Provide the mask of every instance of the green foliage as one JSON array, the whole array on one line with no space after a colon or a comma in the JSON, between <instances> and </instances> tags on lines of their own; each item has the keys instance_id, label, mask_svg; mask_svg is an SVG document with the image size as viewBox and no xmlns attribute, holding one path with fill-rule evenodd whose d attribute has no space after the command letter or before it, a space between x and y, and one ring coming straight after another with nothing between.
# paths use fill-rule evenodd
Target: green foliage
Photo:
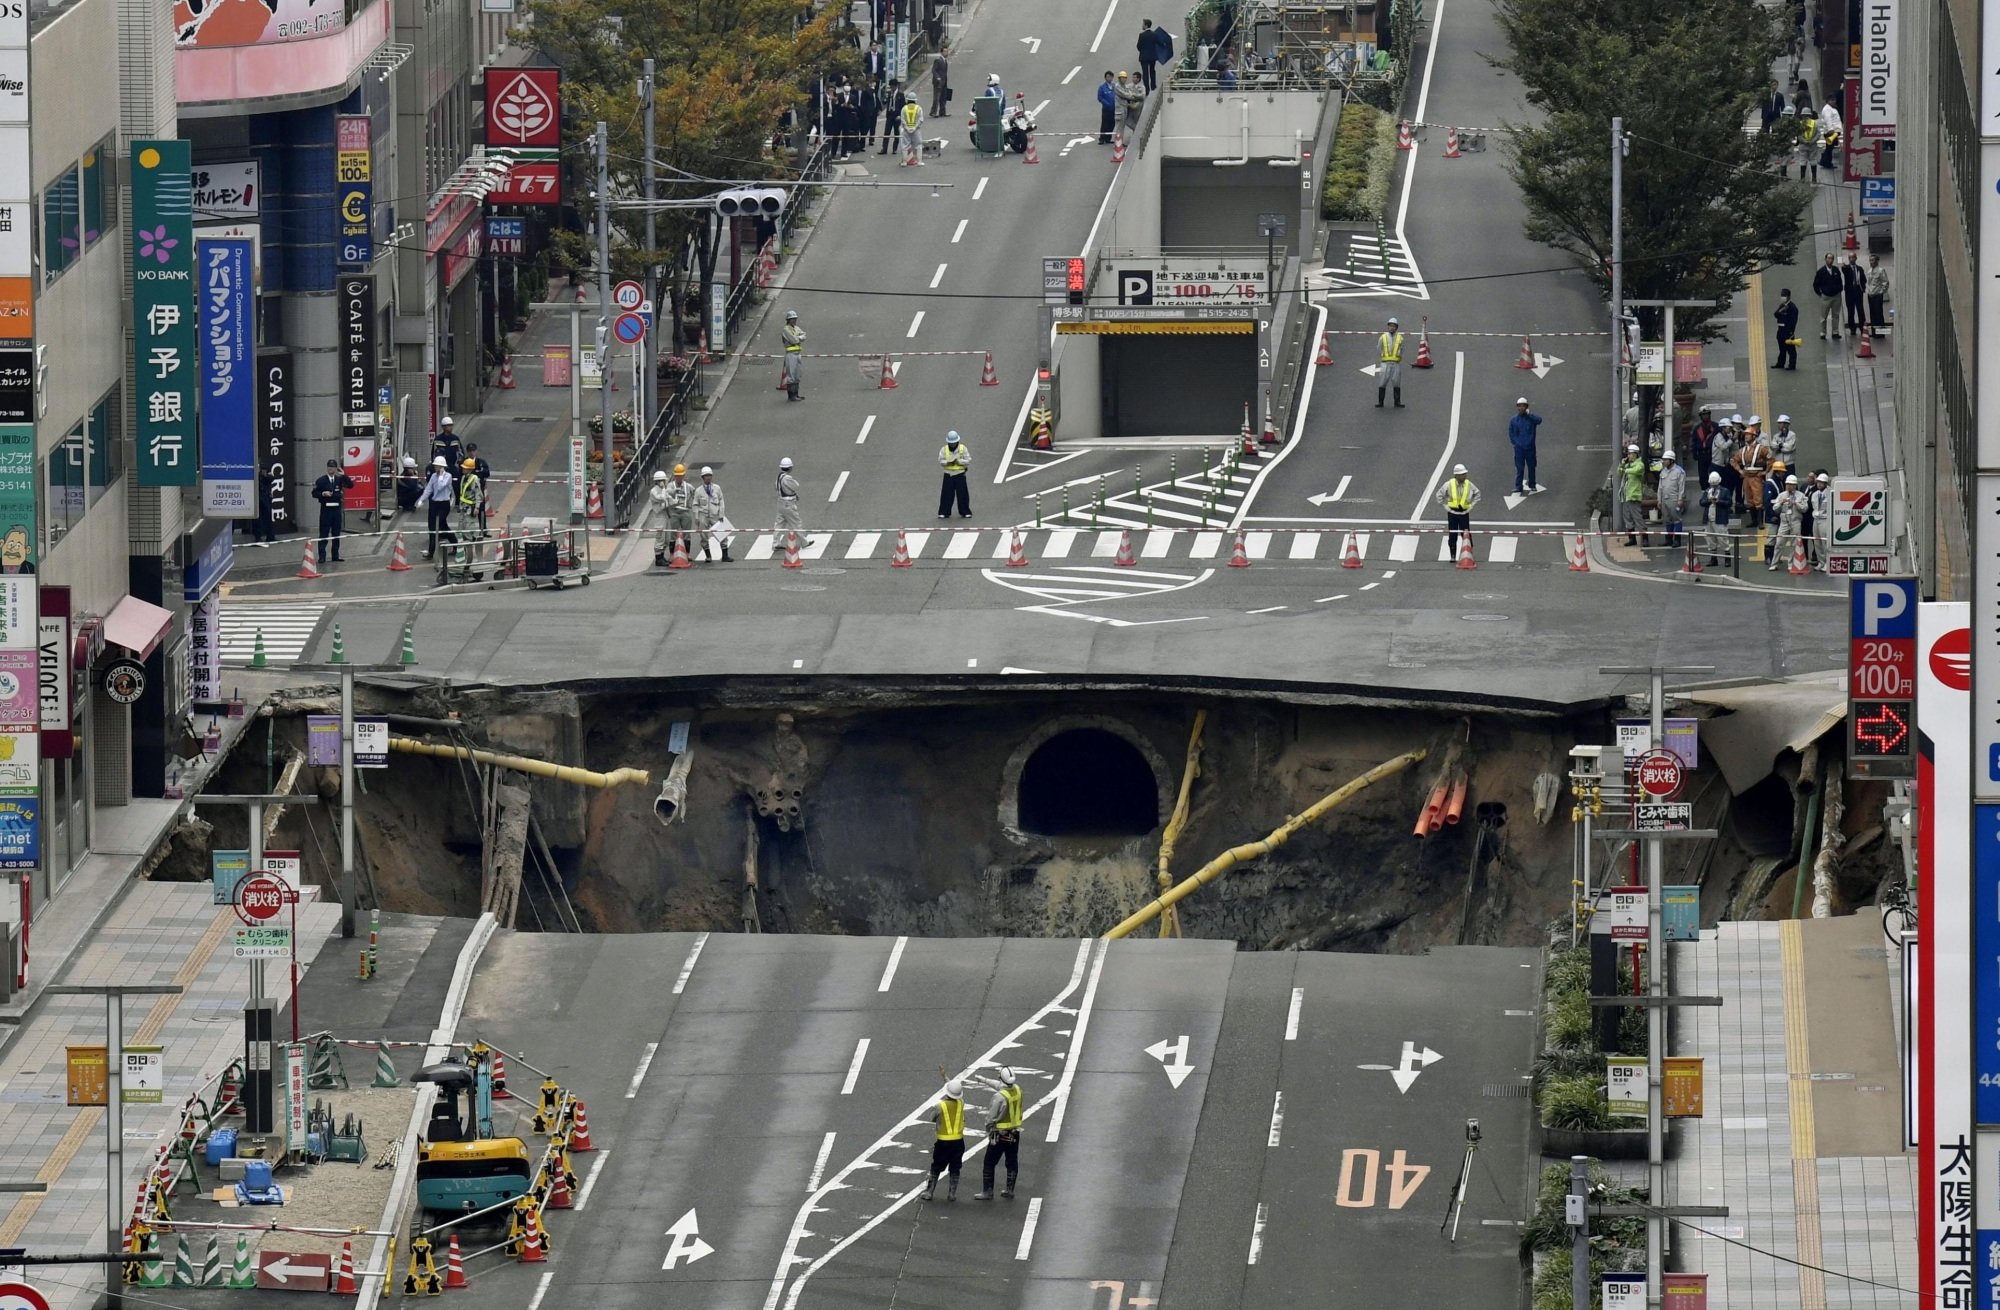
<instances>
[{"instance_id":1,"label":"green foliage","mask_svg":"<svg viewBox=\"0 0 2000 1310\"><path fill-rule=\"evenodd\" d=\"M1386 207L1395 153L1395 121L1386 113L1367 105L1351 102L1343 106L1333 145L1322 200L1322 216L1338 221L1370 222L1381 218Z\"/></svg>"},{"instance_id":2,"label":"green foliage","mask_svg":"<svg viewBox=\"0 0 2000 1310\"><path fill-rule=\"evenodd\" d=\"M1609 290L1610 118L1621 115L1632 142L1624 163L1623 286L1628 298L1729 299L1755 265L1787 261L1802 236L1808 189L1782 175L1793 135L1744 132L1781 45L1782 12L1733 0L1687 0L1666 6L1648 0L1500 0L1497 11L1512 52L1498 63L1517 74L1543 121L1513 129L1510 169L1528 205L1527 235L1568 253L1604 293ZM1681 310L1676 326L1699 327L1702 318Z\"/></svg>"},{"instance_id":3,"label":"green foliage","mask_svg":"<svg viewBox=\"0 0 2000 1310\"><path fill-rule=\"evenodd\" d=\"M1547 1079L1541 1087L1541 1120L1546 1127L1578 1131L1607 1129L1613 1126L1612 1118L1601 1096L1599 1079L1586 1075L1566 1075Z\"/></svg>"},{"instance_id":4,"label":"green foliage","mask_svg":"<svg viewBox=\"0 0 2000 1310\"><path fill-rule=\"evenodd\" d=\"M1533 1310L1571 1310L1571 1236L1564 1219L1564 1199L1570 1186L1568 1165L1545 1166L1539 1180L1535 1209L1522 1233L1522 1257L1540 1257L1530 1290ZM1592 1305L1599 1304L1599 1275L1610 1270L1644 1268L1645 1222L1643 1218L1607 1219L1593 1215L1590 1253ZM1593 1206L1630 1205L1646 1201L1645 1190L1612 1184L1606 1171L1594 1161L1588 1168Z\"/></svg>"},{"instance_id":5,"label":"green foliage","mask_svg":"<svg viewBox=\"0 0 2000 1310\"><path fill-rule=\"evenodd\" d=\"M1569 1052L1595 1052L1592 1023L1593 1014L1586 991L1579 989L1557 992L1549 998L1546 1022L1546 1043L1555 1050Z\"/></svg>"},{"instance_id":6,"label":"green foliage","mask_svg":"<svg viewBox=\"0 0 2000 1310\"><path fill-rule=\"evenodd\" d=\"M1586 992L1590 982L1591 966L1589 951L1583 946L1551 952L1545 971L1545 988L1552 993L1571 990Z\"/></svg>"}]
</instances>

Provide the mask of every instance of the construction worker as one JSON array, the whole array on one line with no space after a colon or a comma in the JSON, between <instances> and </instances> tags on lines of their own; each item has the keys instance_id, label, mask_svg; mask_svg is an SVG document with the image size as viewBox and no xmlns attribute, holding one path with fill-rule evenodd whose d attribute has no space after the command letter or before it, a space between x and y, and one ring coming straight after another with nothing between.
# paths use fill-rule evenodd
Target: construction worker
<instances>
[{"instance_id":1,"label":"construction worker","mask_svg":"<svg viewBox=\"0 0 2000 1310\"><path fill-rule=\"evenodd\" d=\"M1774 430L1766 439L1774 458L1789 464L1795 462L1797 452L1798 434L1792 429L1789 415L1781 414L1776 417Z\"/></svg>"},{"instance_id":2,"label":"construction worker","mask_svg":"<svg viewBox=\"0 0 2000 1310\"><path fill-rule=\"evenodd\" d=\"M444 456L438 455L431 460L432 471L418 502L426 509L429 541L424 557L427 561L434 556L439 547L441 536L455 538L450 529L450 519L455 491L455 484Z\"/></svg>"},{"instance_id":3,"label":"construction worker","mask_svg":"<svg viewBox=\"0 0 2000 1310\"><path fill-rule=\"evenodd\" d=\"M1733 496L1724 483L1721 471L1711 471L1707 480L1707 485L1701 496L1701 523L1704 529L1702 549L1707 554L1709 566L1718 568L1723 565L1732 547L1728 530Z\"/></svg>"},{"instance_id":4,"label":"construction worker","mask_svg":"<svg viewBox=\"0 0 2000 1310\"><path fill-rule=\"evenodd\" d=\"M1775 571L1782 566L1789 567L1802 540L1801 531L1803 518L1807 510L1807 498L1800 489L1800 480L1796 475L1786 474L1782 489L1773 499L1773 509L1777 517L1777 534L1766 561L1767 571Z\"/></svg>"},{"instance_id":5,"label":"construction worker","mask_svg":"<svg viewBox=\"0 0 2000 1310\"><path fill-rule=\"evenodd\" d=\"M948 432L945 444L938 451L938 461L943 471L942 483L937 517L942 520L948 518L955 501L960 517L970 518L968 481L969 453L958 432L954 430Z\"/></svg>"},{"instance_id":6,"label":"construction worker","mask_svg":"<svg viewBox=\"0 0 2000 1310\"><path fill-rule=\"evenodd\" d=\"M784 353L784 365L783 376L789 402L803 399L800 390L802 379L802 352L805 335L799 325L799 313L795 310L787 310L785 317L785 324L781 331Z\"/></svg>"},{"instance_id":7,"label":"construction worker","mask_svg":"<svg viewBox=\"0 0 2000 1310\"><path fill-rule=\"evenodd\" d=\"M782 546L786 532L797 532L801 547L812 545L811 539L805 535L799 501L800 485L794 475L794 462L790 457L780 459L776 488L778 499L778 511L775 530Z\"/></svg>"},{"instance_id":8,"label":"construction worker","mask_svg":"<svg viewBox=\"0 0 2000 1310\"><path fill-rule=\"evenodd\" d=\"M1680 544L1683 531L1686 499L1686 473L1678 464L1675 452L1669 449L1663 451L1658 469L1656 488L1656 499L1664 528L1666 545L1672 546Z\"/></svg>"},{"instance_id":9,"label":"construction worker","mask_svg":"<svg viewBox=\"0 0 2000 1310\"><path fill-rule=\"evenodd\" d=\"M1822 470L1816 472L1811 480L1813 485L1807 492L1808 511L1804 524L1811 566L1818 569L1826 569L1830 557L1831 503L1830 475Z\"/></svg>"},{"instance_id":10,"label":"construction worker","mask_svg":"<svg viewBox=\"0 0 2000 1310\"><path fill-rule=\"evenodd\" d=\"M1528 495L1538 492L1536 436L1542 417L1532 412L1528 398L1520 396L1516 403L1516 413L1509 419L1508 436L1513 453L1515 494Z\"/></svg>"},{"instance_id":11,"label":"construction worker","mask_svg":"<svg viewBox=\"0 0 2000 1310\"><path fill-rule=\"evenodd\" d=\"M659 471L655 472L651 498L656 510L663 513L664 517L656 534L655 551L655 565L667 563L671 545L678 545L683 553L689 550L694 529L694 487L685 480L686 465L675 464L671 480Z\"/></svg>"},{"instance_id":12,"label":"construction worker","mask_svg":"<svg viewBox=\"0 0 2000 1310\"><path fill-rule=\"evenodd\" d=\"M1470 543L1470 513L1480 500L1480 490L1469 478L1466 466L1462 463L1453 465L1451 476L1437 493L1436 501L1445 508L1448 532L1448 545L1451 556L1456 557L1459 547L1459 536L1462 531Z\"/></svg>"},{"instance_id":13,"label":"construction worker","mask_svg":"<svg viewBox=\"0 0 2000 1310\"><path fill-rule=\"evenodd\" d=\"M1749 525L1753 527L1765 524L1765 482L1771 459L1769 445L1764 441L1754 415L1746 426L1743 443L1734 456L1733 463L1741 478L1742 496Z\"/></svg>"},{"instance_id":14,"label":"construction worker","mask_svg":"<svg viewBox=\"0 0 2000 1310\"><path fill-rule=\"evenodd\" d=\"M1741 479L1734 466L1734 457L1741 444L1740 414L1721 420L1711 447L1711 469L1721 473L1723 490L1729 496L1732 513L1739 509L1741 501Z\"/></svg>"},{"instance_id":15,"label":"construction worker","mask_svg":"<svg viewBox=\"0 0 2000 1310\"><path fill-rule=\"evenodd\" d=\"M1619 517L1622 526L1627 533L1624 544L1630 547L1650 543L1645 540L1644 494L1646 466L1637 443L1627 443L1626 458L1619 466Z\"/></svg>"},{"instance_id":16,"label":"construction worker","mask_svg":"<svg viewBox=\"0 0 2000 1310\"><path fill-rule=\"evenodd\" d=\"M929 1180L922 1199L931 1200L940 1174L950 1173L946 1201L955 1201L964 1155L964 1106L961 1083L954 1078L945 1084L932 1117L937 1128L929 1174Z\"/></svg>"},{"instance_id":17,"label":"construction worker","mask_svg":"<svg viewBox=\"0 0 2000 1310\"><path fill-rule=\"evenodd\" d=\"M970 1081L996 1094L988 1107L986 1129L989 1139L982 1166L982 1189L973 1199L992 1200L996 1167L1002 1157L1006 1162L1006 1181L1002 1197L1012 1199L1018 1175L1019 1147L1023 1117L1022 1094L1012 1067L1001 1066L997 1071L997 1081L974 1075Z\"/></svg>"},{"instance_id":18,"label":"construction worker","mask_svg":"<svg viewBox=\"0 0 2000 1310\"><path fill-rule=\"evenodd\" d=\"M483 483L477 472L477 461L468 456L461 461L457 495L458 527L462 535L475 539L483 535L482 517L484 498Z\"/></svg>"},{"instance_id":19,"label":"construction worker","mask_svg":"<svg viewBox=\"0 0 2000 1310\"><path fill-rule=\"evenodd\" d=\"M924 118L921 106L914 96L906 96L900 111L903 152L902 166L923 166L921 129Z\"/></svg>"},{"instance_id":20,"label":"construction worker","mask_svg":"<svg viewBox=\"0 0 2000 1310\"><path fill-rule=\"evenodd\" d=\"M447 461L447 467L456 482L457 471L464 456L459 437L454 430L454 421L451 416L447 415L440 419L438 431L432 436L430 453L434 459L441 456Z\"/></svg>"},{"instance_id":21,"label":"construction worker","mask_svg":"<svg viewBox=\"0 0 2000 1310\"><path fill-rule=\"evenodd\" d=\"M1376 377L1378 393L1376 407L1383 407L1386 389L1394 388L1394 407L1402 408L1401 385L1402 372L1401 357L1404 341L1397 318L1391 316L1387 321L1386 329L1378 339L1379 355L1378 372Z\"/></svg>"},{"instance_id":22,"label":"construction worker","mask_svg":"<svg viewBox=\"0 0 2000 1310\"><path fill-rule=\"evenodd\" d=\"M704 465L700 471L701 482L694 490L695 521L701 537L703 561L712 561L711 548L719 543L723 562L731 562L729 526L726 516L723 491L715 481L712 468Z\"/></svg>"}]
</instances>

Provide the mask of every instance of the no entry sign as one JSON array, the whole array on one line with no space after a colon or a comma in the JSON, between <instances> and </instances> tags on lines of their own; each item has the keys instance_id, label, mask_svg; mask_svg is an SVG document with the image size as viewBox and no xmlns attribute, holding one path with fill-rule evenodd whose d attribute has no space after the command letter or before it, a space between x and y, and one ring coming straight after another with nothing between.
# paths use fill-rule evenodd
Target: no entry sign
<instances>
[{"instance_id":1,"label":"no entry sign","mask_svg":"<svg viewBox=\"0 0 2000 1310\"><path fill-rule=\"evenodd\" d=\"M1666 750L1653 750L1640 757L1634 768L1636 782L1641 792L1652 798L1670 798L1678 793L1684 782L1684 770L1679 758Z\"/></svg>"}]
</instances>

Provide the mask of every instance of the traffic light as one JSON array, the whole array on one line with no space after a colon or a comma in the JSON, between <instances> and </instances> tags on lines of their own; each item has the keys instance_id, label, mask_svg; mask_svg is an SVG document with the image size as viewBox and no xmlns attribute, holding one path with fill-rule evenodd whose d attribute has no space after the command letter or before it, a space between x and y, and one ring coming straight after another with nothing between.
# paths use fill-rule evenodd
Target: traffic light
<instances>
[{"instance_id":1,"label":"traffic light","mask_svg":"<svg viewBox=\"0 0 2000 1310\"><path fill-rule=\"evenodd\" d=\"M786 191L775 188L737 188L718 193L713 199L715 211L723 217L775 217L781 213L786 203Z\"/></svg>"}]
</instances>

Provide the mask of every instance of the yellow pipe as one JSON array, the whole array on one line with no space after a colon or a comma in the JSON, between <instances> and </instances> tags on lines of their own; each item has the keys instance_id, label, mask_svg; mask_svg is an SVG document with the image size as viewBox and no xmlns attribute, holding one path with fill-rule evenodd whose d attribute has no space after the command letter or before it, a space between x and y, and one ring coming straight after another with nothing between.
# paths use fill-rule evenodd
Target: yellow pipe
<instances>
[{"instance_id":1,"label":"yellow pipe","mask_svg":"<svg viewBox=\"0 0 2000 1310\"><path fill-rule=\"evenodd\" d=\"M439 745L400 737L391 737L389 744L392 751L432 756L462 759L585 786L603 789L630 783L645 785L651 781L648 771L628 767L605 773L528 758L463 747Z\"/></svg>"},{"instance_id":2,"label":"yellow pipe","mask_svg":"<svg viewBox=\"0 0 2000 1310\"><path fill-rule=\"evenodd\" d=\"M1187 822L1192 783L1200 772L1199 756L1206 715L1205 708L1196 713L1187 752L1186 761L1177 800L1163 835L1159 854L1157 880L1163 894L1172 888L1170 863L1178 840ZM1170 907L1161 916L1160 937L1181 936L1177 914Z\"/></svg>"},{"instance_id":3,"label":"yellow pipe","mask_svg":"<svg viewBox=\"0 0 2000 1310\"><path fill-rule=\"evenodd\" d=\"M1302 813L1290 819L1265 838L1227 851L1105 934L1106 939L1118 939L1126 936L1238 863L1267 854L1284 844L1294 834L1373 783L1402 771L1424 759L1428 751L1419 749L1394 758L1376 766L1326 796Z\"/></svg>"}]
</instances>

